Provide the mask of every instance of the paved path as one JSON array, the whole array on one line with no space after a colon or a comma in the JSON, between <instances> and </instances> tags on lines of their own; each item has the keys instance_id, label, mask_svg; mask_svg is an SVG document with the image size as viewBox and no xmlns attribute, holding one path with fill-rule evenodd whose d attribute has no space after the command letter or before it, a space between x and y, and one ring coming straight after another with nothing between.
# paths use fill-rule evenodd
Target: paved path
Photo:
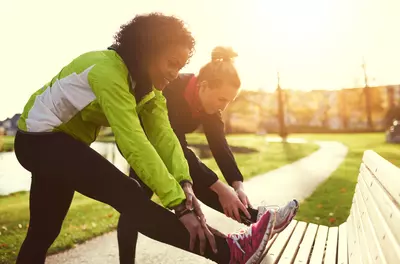
<instances>
[{"instance_id":1,"label":"paved path","mask_svg":"<svg viewBox=\"0 0 400 264\"><path fill-rule=\"evenodd\" d=\"M320 149L310 155L295 162L275 170L253 178L245 182L245 188L254 206L263 202L266 204L276 204L281 205L286 203L290 199L295 198L301 201L310 195L320 183L326 179L340 165L347 153L347 149L343 144L336 142L314 142L320 145ZM119 264L116 232L112 232L103 236L97 238L78 246L74 249L55 255L48 257L46 264L80 264L85 263L108 264ZM185 263L189 264L194 263L214 263L198 256L170 246L152 240L144 236L140 236L137 250L138 254L136 264ZM203 205L203 209L209 223L221 231L227 233L243 227L242 225Z\"/></svg>"}]
</instances>

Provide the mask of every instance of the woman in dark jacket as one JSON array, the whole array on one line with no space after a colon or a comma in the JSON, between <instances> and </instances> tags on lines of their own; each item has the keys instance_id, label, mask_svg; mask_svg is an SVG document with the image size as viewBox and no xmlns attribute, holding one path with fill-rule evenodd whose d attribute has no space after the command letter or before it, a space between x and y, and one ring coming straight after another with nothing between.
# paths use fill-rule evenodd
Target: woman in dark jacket
<instances>
[{"instance_id":1,"label":"woman in dark jacket","mask_svg":"<svg viewBox=\"0 0 400 264\"><path fill-rule=\"evenodd\" d=\"M224 124L221 113L238 94L241 83L232 59L238 55L231 48L217 47L212 51L212 60L202 67L198 75L190 74L181 74L164 89L163 93L167 101L168 114L171 125L181 144L185 157L188 162L194 190L196 196L207 205L231 218L248 225L256 223L269 207L261 206L256 209L252 207L243 187L243 177L237 165L226 139L224 131ZM194 132L201 124L211 151L224 177L231 188L218 179L217 175L203 163L188 146L185 135ZM121 216L118 227L118 237L121 263L132 263L135 256L135 247L137 239L137 233L131 225ZM283 230L289 223L296 213L298 206L297 201L293 200L284 207L280 208L277 217L276 230ZM142 181L141 184L149 198L154 194ZM129 176L141 182L131 167Z\"/></svg>"}]
</instances>

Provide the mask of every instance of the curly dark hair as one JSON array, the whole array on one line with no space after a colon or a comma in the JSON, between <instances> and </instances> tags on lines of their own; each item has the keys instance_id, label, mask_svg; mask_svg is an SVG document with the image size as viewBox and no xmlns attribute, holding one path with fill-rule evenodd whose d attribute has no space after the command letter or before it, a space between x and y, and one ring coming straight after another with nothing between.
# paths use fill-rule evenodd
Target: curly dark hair
<instances>
[{"instance_id":1,"label":"curly dark hair","mask_svg":"<svg viewBox=\"0 0 400 264\"><path fill-rule=\"evenodd\" d=\"M138 15L127 23L121 26L119 31L115 34L113 47L124 61L132 77L136 81L136 85L150 86L152 85L147 72L149 62L162 51L171 46L177 46L181 45L190 49L189 58L194 54L195 40L191 33L186 27L183 21L173 16L167 16L160 13L149 13L151 14Z\"/></svg>"}]
</instances>

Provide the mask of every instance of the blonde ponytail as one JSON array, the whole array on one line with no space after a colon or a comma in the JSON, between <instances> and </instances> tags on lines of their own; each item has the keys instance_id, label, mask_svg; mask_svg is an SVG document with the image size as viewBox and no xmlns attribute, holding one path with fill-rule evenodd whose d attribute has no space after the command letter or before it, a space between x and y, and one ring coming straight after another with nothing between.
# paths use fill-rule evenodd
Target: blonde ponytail
<instances>
[{"instance_id":1,"label":"blonde ponytail","mask_svg":"<svg viewBox=\"0 0 400 264\"><path fill-rule=\"evenodd\" d=\"M198 82L207 81L211 88L216 88L220 86L224 83L227 83L238 89L240 88L241 82L236 69L233 63L234 59L238 54L230 47L217 46L212 50L211 57L211 61L202 67L198 75Z\"/></svg>"},{"instance_id":2,"label":"blonde ponytail","mask_svg":"<svg viewBox=\"0 0 400 264\"><path fill-rule=\"evenodd\" d=\"M233 62L233 59L239 55L230 47L228 47L218 46L213 49L211 55L211 61L218 61Z\"/></svg>"}]
</instances>

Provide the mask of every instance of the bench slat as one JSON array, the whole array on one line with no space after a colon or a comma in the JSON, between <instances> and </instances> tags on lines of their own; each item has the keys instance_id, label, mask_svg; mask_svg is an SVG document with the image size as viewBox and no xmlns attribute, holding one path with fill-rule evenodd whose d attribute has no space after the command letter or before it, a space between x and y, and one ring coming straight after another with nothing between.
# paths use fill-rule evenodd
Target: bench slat
<instances>
[{"instance_id":1,"label":"bench slat","mask_svg":"<svg viewBox=\"0 0 400 264\"><path fill-rule=\"evenodd\" d=\"M380 248L384 255L385 259L387 263L400 263L400 246L390 229L383 216L374 199L375 193L371 193L372 190L368 187L364 181L361 181L359 184L363 198L366 204L368 215L374 228L375 233L379 243ZM364 180L364 175L371 172L367 171L362 173ZM372 186L375 184L373 182Z\"/></svg>"},{"instance_id":2,"label":"bench slat","mask_svg":"<svg viewBox=\"0 0 400 264\"><path fill-rule=\"evenodd\" d=\"M276 240L276 239L278 235L277 233L276 235L275 235L269 240L265 249L262 256L262 261L265 257L266 259L266 256L269 250L272 246ZM266 262L264 263L271 263L265 260Z\"/></svg>"},{"instance_id":3,"label":"bench slat","mask_svg":"<svg viewBox=\"0 0 400 264\"><path fill-rule=\"evenodd\" d=\"M377 178L379 181L395 200L400 205L400 186L399 182L400 178L400 169L393 164L386 160L375 152L371 150L364 151L363 161L366 165Z\"/></svg>"},{"instance_id":4,"label":"bench slat","mask_svg":"<svg viewBox=\"0 0 400 264\"><path fill-rule=\"evenodd\" d=\"M367 186L361 173L359 178L358 183L359 192L355 194L357 201L359 210L361 213L361 219L365 234L366 234L366 241L368 245L368 251L374 263L386 263L384 256L379 244L378 238L374 229L375 229L368 214L367 206L371 203L367 200L372 198L365 194L368 193Z\"/></svg>"},{"instance_id":5,"label":"bench slat","mask_svg":"<svg viewBox=\"0 0 400 264\"><path fill-rule=\"evenodd\" d=\"M294 264L304 264L308 263L308 260L311 253L313 243L317 233L318 225L311 223L308 226L302 242L300 246L300 248L295 260Z\"/></svg>"},{"instance_id":6,"label":"bench slat","mask_svg":"<svg viewBox=\"0 0 400 264\"><path fill-rule=\"evenodd\" d=\"M326 226L320 225L318 228L317 236L315 242L312 252L311 258L310 260L310 264L321 264L322 262L325 249L327 235L328 231L328 227Z\"/></svg>"},{"instance_id":7,"label":"bench slat","mask_svg":"<svg viewBox=\"0 0 400 264\"><path fill-rule=\"evenodd\" d=\"M298 222L298 223L290 239L288 244L285 249L278 263L281 264L291 264L295 258L297 253L299 249L300 244L304 235L307 226L307 222Z\"/></svg>"},{"instance_id":8,"label":"bench slat","mask_svg":"<svg viewBox=\"0 0 400 264\"><path fill-rule=\"evenodd\" d=\"M349 218L350 221L348 226L348 230L351 240L348 241L353 245L349 246L349 263L354 264L362 263L361 257L360 254L359 237L358 237L356 224L355 217L355 202L353 202Z\"/></svg>"},{"instance_id":9,"label":"bench slat","mask_svg":"<svg viewBox=\"0 0 400 264\"><path fill-rule=\"evenodd\" d=\"M362 261L362 263L368 264L372 264L372 259L370 253L368 249L367 239L371 239L366 235L365 231L365 227L363 224L362 219L368 218L368 214L364 211L364 212L360 209L360 205L361 201L359 199L360 193L359 186L357 186L357 190L355 193L355 203L353 204L354 208L353 215L356 226L356 228L355 232L357 232L358 241L360 248L360 254Z\"/></svg>"},{"instance_id":10,"label":"bench slat","mask_svg":"<svg viewBox=\"0 0 400 264\"><path fill-rule=\"evenodd\" d=\"M345 222L339 226L339 231L338 258L337 264L348 264L348 246L347 227L347 223Z\"/></svg>"},{"instance_id":11,"label":"bench slat","mask_svg":"<svg viewBox=\"0 0 400 264\"><path fill-rule=\"evenodd\" d=\"M376 204L385 220L396 239L398 244L400 242L400 210L393 201L387 194L387 193L379 183L378 181L371 173L365 165L362 165L360 171L365 184L365 187L368 188L373 195L373 198Z\"/></svg>"},{"instance_id":12,"label":"bench slat","mask_svg":"<svg viewBox=\"0 0 400 264\"><path fill-rule=\"evenodd\" d=\"M348 247L348 261L350 264L350 260L354 254L355 250L355 246L354 248L355 243L354 241L355 239L353 230L352 225L353 218L351 214L351 208L350 210L350 214L346 222L346 226L348 239L347 241ZM353 208L353 205L352 206Z\"/></svg>"},{"instance_id":13,"label":"bench slat","mask_svg":"<svg viewBox=\"0 0 400 264\"><path fill-rule=\"evenodd\" d=\"M262 264L276 264L279 259L289 240L290 236L291 236L294 229L297 224L297 220L292 220L288 227L285 228L281 233L277 235L277 237L275 241L272 245L268 252L261 263Z\"/></svg>"},{"instance_id":14,"label":"bench slat","mask_svg":"<svg viewBox=\"0 0 400 264\"><path fill-rule=\"evenodd\" d=\"M278 235L276 234L275 236L271 238L268 242L265 250L265 255L271 247L275 241Z\"/></svg>"},{"instance_id":15,"label":"bench slat","mask_svg":"<svg viewBox=\"0 0 400 264\"><path fill-rule=\"evenodd\" d=\"M338 227L330 227L328 233L327 245L325 254L324 263L325 264L336 264L337 249L338 241Z\"/></svg>"}]
</instances>

